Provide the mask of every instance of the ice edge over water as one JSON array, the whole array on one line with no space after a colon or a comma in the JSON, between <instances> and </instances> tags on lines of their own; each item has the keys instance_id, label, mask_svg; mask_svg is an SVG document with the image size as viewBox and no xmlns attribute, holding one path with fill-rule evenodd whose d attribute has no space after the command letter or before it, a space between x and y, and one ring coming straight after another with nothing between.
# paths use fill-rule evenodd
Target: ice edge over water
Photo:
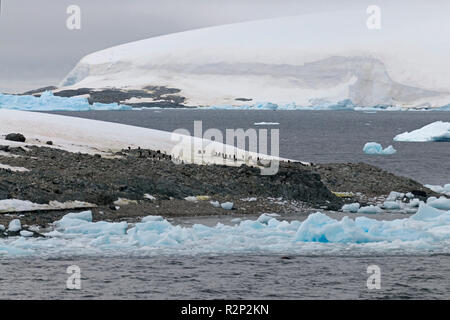
<instances>
[{"instance_id":1,"label":"ice edge over water","mask_svg":"<svg viewBox=\"0 0 450 320\"><path fill-rule=\"evenodd\" d=\"M0 93L0 109L28 111L98 111L131 110L162 109L159 107L152 107L134 108L124 104L112 103L108 104L100 103L94 103L91 105L86 97L82 96L66 97L54 96L51 91L46 91L39 97L31 95L13 95ZM286 104L279 104L268 102L257 102L253 104L243 105L222 105L195 107L185 107L189 109L208 110L286 110L309 111L362 111L366 112L387 111L450 111L450 103L444 106L431 108L418 108L402 107L390 105L357 106L350 100L346 99L337 103L333 103L320 100L311 101L311 104L303 106L294 103ZM255 125L275 125L279 123L263 123L255 123ZM170 107L164 109L171 109Z\"/></svg>"},{"instance_id":2,"label":"ice edge over water","mask_svg":"<svg viewBox=\"0 0 450 320\"><path fill-rule=\"evenodd\" d=\"M263 219L241 221L233 225L225 225L219 222L214 228L197 223L188 228L172 224L160 216L147 216L140 222L133 225L123 222L112 223L104 221L92 222L92 213L88 211L68 214L54 224L54 230L46 234L47 238L36 238L14 237L0 240L0 256L5 257L43 255L43 256L122 255L148 256L166 254L186 255L205 254L274 253L336 255L389 254L415 254L450 253L450 211L438 210L422 202L417 213L407 218L388 221L382 221L364 217L350 218L346 216L338 220L319 212L310 215L303 221L281 221L271 217Z\"/></svg>"},{"instance_id":3,"label":"ice edge over water","mask_svg":"<svg viewBox=\"0 0 450 320\"><path fill-rule=\"evenodd\" d=\"M83 97L68 97L70 98L56 96L55 97L51 91L46 91L39 97L31 95L16 95L0 94L0 109L31 111L79 111L102 110L129 110L133 109L129 106L113 103L109 104L97 103L90 105L87 98Z\"/></svg>"}]
</instances>

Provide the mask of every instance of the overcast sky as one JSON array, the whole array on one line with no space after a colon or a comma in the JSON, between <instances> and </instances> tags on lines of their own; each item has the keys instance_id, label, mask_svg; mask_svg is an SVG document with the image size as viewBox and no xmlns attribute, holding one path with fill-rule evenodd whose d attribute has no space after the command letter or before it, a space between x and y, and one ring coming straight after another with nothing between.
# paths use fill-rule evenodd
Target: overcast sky
<instances>
[{"instance_id":1,"label":"overcast sky","mask_svg":"<svg viewBox=\"0 0 450 320\"><path fill-rule=\"evenodd\" d=\"M92 52L112 46L132 41L175 32L215 25L259 19L323 11L335 11L350 7L358 8L364 12L368 5L385 1L355 0L323 1L313 0L2 0L2 9L0 20L0 92L18 92L43 86L58 84L83 56ZM67 15L66 10L71 3L81 7L82 23L82 30L67 30L66 25Z\"/></svg>"}]
</instances>

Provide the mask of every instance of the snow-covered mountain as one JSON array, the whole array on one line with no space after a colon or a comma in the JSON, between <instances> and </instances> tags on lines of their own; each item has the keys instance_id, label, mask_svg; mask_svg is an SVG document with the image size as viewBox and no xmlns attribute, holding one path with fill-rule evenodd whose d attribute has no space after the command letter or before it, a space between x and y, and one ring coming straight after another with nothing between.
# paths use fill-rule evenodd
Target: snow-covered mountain
<instances>
[{"instance_id":1,"label":"snow-covered mountain","mask_svg":"<svg viewBox=\"0 0 450 320\"><path fill-rule=\"evenodd\" d=\"M308 106L326 102L333 103L349 99L357 106L392 105L406 107L426 106L433 107L450 104L450 46L449 42L450 24L447 19L439 19L429 13L418 19L416 15L401 15L383 14L381 30L371 30L366 27L367 13L353 11L305 15L219 26L172 34L126 44L93 53L83 58L61 84L61 90L81 88L105 88L140 89L152 87L167 87L181 90L175 95L186 98L182 101L186 105L215 106L220 105L243 105L265 101L280 104L293 103L300 106ZM150 98L133 98L132 102L155 101Z\"/></svg>"}]
</instances>

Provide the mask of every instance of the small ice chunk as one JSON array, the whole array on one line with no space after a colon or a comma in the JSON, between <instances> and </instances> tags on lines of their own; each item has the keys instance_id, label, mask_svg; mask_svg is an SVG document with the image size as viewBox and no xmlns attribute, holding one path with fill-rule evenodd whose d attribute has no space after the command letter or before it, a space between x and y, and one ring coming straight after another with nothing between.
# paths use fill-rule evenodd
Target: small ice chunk
<instances>
[{"instance_id":1,"label":"small ice chunk","mask_svg":"<svg viewBox=\"0 0 450 320\"><path fill-rule=\"evenodd\" d=\"M433 191L434 192L438 193L442 193L444 192L444 188L442 186L438 185L433 185L425 184L427 185L423 185L427 188Z\"/></svg>"},{"instance_id":2,"label":"small ice chunk","mask_svg":"<svg viewBox=\"0 0 450 320\"><path fill-rule=\"evenodd\" d=\"M446 184L443 186L437 185L433 185L425 184L427 185L423 185L428 188L434 192L444 194L450 196L450 184Z\"/></svg>"},{"instance_id":3,"label":"small ice chunk","mask_svg":"<svg viewBox=\"0 0 450 320\"><path fill-rule=\"evenodd\" d=\"M352 204L347 204L343 206L341 210L344 212L348 212L357 213L360 208L360 204L358 203L350 203Z\"/></svg>"},{"instance_id":4,"label":"small ice chunk","mask_svg":"<svg viewBox=\"0 0 450 320\"><path fill-rule=\"evenodd\" d=\"M26 230L22 230L21 232L20 230L20 235L23 237L31 237L33 236L33 232L31 232Z\"/></svg>"},{"instance_id":5,"label":"small ice chunk","mask_svg":"<svg viewBox=\"0 0 450 320\"><path fill-rule=\"evenodd\" d=\"M222 203L221 206L223 209L228 210L232 210L234 205L234 203L232 202L224 202L226 203Z\"/></svg>"},{"instance_id":6,"label":"small ice chunk","mask_svg":"<svg viewBox=\"0 0 450 320\"><path fill-rule=\"evenodd\" d=\"M398 192L394 191L391 191L387 198L386 197L386 201L395 201L395 200L404 198L405 194L403 193Z\"/></svg>"},{"instance_id":7,"label":"small ice chunk","mask_svg":"<svg viewBox=\"0 0 450 320\"><path fill-rule=\"evenodd\" d=\"M141 220L143 223L147 222L154 221L164 221L164 218L162 216L158 216L150 215L145 217Z\"/></svg>"},{"instance_id":8,"label":"small ice chunk","mask_svg":"<svg viewBox=\"0 0 450 320\"><path fill-rule=\"evenodd\" d=\"M74 219L81 220L89 222L92 222L93 218L92 217L92 212L90 211L82 211L84 212L73 213L69 213L63 216L63 219Z\"/></svg>"},{"instance_id":9,"label":"small ice chunk","mask_svg":"<svg viewBox=\"0 0 450 320\"><path fill-rule=\"evenodd\" d=\"M413 194L410 192L408 192L408 194L407 192L405 196L410 199L414 198L414 194Z\"/></svg>"},{"instance_id":10,"label":"small ice chunk","mask_svg":"<svg viewBox=\"0 0 450 320\"><path fill-rule=\"evenodd\" d=\"M368 206L362 207L358 210L358 213L369 214L375 214L382 213L383 211L380 207L372 205Z\"/></svg>"},{"instance_id":11,"label":"small ice chunk","mask_svg":"<svg viewBox=\"0 0 450 320\"><path fill-rule=\"evenodd\" d=\"M19 219L15 219L10 222L8 227L8 231L12 232L16 232L21 230L22 229L20 220Z\"/></svg>"},{"instance_id":12,"label":"small ice chunk","mask_svg":"<svg viewBox=\"0 0 450 320\"><path fill-rule=\"evenodd\" d=\"M401 204L396 201L385 201L383 204L383 208L389 210L397 210L401 209Z\"/></svg>"},{"instance_id":13,"label":"small ice chunk","mask_svg":"<svg viewBox=\"0 0 450 320\"><path fill-rule=\"evenodd\" d=\"M242 219L240 218L235 218L230 221L233 223L238 223L242 221Z\"/></svg>"},{"instance_id":14,"label":"small ice chunk","mask_svg":"<svg viewBox=\"0 0 450 320\"><path fill-rule=\"evenodd\" d=\"M0 223L0 232L6 231L5 230L5 229L4 225L1 225Z\"/></svg>"},{"instance_id":15,"label":"small ice chunk","mask_svg":"<svg viewBox=\"0 0 450 320\"><path fill-rule=\"evenodd\" d=\"M214 207L219 208L220 206L220 205L219 201L210 201L211 205Z\"/></svg>"},{"instance_id":16,"label":"small ice chunk","mask_svg":"<svg viewBox=\"0 0 450 320\"><path fill-rule=\"evenodd\" d=\"M392 147L394 146L390 145L387 148L383 149L381 145L379 143L373 142L367 142L363 148L364 153L371 155L391 155L396 153L396 150Z\"/></svg>"},{"instance_id":17,"label":"small ice chunk","mask_svg":"<svg viewBox=\"0 0 450 320\"><path fill-rule=\"evenodd\" d=\"M267 224L269 221L270 220L274 218L270 215L265 213L261 215L260 215L257 220L259 222L263 224Z\"/></svg>"},{"instance_id":18,"label":"small ice chunk","mask_svg":"<svg viewBox=\"0 0 450 320\"><path fill-rule=\"evenodd\" d=\"M196 202L198 201L197 197L193 196L190 196L183 198L187 201L192 202Z\"/></svg>"},{"instance_id":19,"label":"small ice chunk","mask_svg":"<svg viewBox=\"0 0 450 320\"><path fill-rule=\"evenodd\" d=\"M257 198L255 197L250 197L241 199L243 201L249 202L253 202L257 201Z\"/></svg>"},{"instance_id":20,"label":"small ice chunk","mask_svg":"<svg viewBox=\"0 0 450 320\"><path fill-rule=\"evenodd\" d=\"M410 199L409 205L408 203L409 207L413 208L418 207L419 207L420 203L420 200L416 198L411 200Z\"/></svg>"},{"instance_id":21,"label":"small ice chunk","mask_svg":"<svg viewBox=\"0 0 450 320\"><path fill-rule=\"evenodd\" d=\"M153 196L149 194L144 194L144 198L152 201L153 201L157 199Z\"/></svg>"},{"instance_id":22,"label":"small ice chunk","mask_svg":"<svg viewBox=\"0 0 450 320\"><path fill-rule=\"evenodd\" d=\"M256 126L272 125L275 125L273 126L278 125L280 124L277 122L257 122L253 124Z\"/></svg>"},{"instance_id":23,"label":"small ice chunk","mask_svg":"<svg viewBox=\"0 0 450 320\"><path fill-rule=\"evenodd\" d=\"M434 197L430 197L427 201L427 204L432 207L437 209L444 210L450 210L450 199L447 198L443 196L442 196L438 199Z\"/></svg>"},{"instance_id":24,"label":"small ice chunk","mask_svg":"<svg viewBox=\"0 0 450 320\"><path fill-rule=\"evenodd\" d=\"M124 198L118 198L118 200L114 201L114 205L119 206L123 206L131 204L137 204L139 203L135 200L132 200Z\"/></svg>"}]
</instances>

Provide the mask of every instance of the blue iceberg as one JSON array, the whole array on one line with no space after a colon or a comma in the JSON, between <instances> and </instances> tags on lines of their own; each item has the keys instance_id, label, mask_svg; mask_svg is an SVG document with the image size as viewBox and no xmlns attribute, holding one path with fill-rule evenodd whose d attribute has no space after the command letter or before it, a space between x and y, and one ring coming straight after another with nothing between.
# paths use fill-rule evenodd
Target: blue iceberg
<instances>
[{"instance_id":1,"label":"blue iceberg","mask_svg":"<svg viewBox=\"0 0 450 320\"><path fill-rule=\"evenodd\" d=\"M396 153L396 150L392 147L394 146L390 145L387 148L383 149L381 145L379 143L373 142L369 142L364 145L363 150L365 154L374 155L391 155Z\"/></svg>"},{"instance_id":2,"label":"blue iceberg","mask_svg":"<svg viewBox=\"0 0 450 320\"><path fill-rule=\"evenodd\" d=\"M51 91L46 91L39 97L31 95L18 95L0 94L0 109L20 110L29 111L79 111L102 110L131 110L132 107L115 103L108 104L96 103L90 105L87 98L81 97L68 97L70 98L56 96L55 97Z\"/></svg>"}]
</instances>

